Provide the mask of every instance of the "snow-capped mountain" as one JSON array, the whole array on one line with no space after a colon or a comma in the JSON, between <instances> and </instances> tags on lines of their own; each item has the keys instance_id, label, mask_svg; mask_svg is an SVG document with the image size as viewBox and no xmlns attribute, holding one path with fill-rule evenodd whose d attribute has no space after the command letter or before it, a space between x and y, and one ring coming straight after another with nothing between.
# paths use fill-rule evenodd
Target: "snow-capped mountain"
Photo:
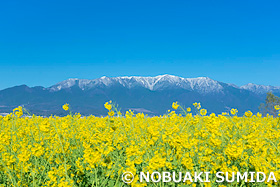
<instances>
[{"instance_id":1,"label":"snow-capped mountain","mask_svg":"<svg viewBox=\"0 0 280 187\"><path fill-rule=\"evenodd\" d=\"M280 87L272 86L259 85L251 83L247 84L243 86L239 87L242 89L248 90L258 94L266 94L268 92L280 92Z\"/></svg>"},{"instance_id":2,"label":"snow-capped mountain","mask_svg":"<svg viewBox=\"0 0 280 187\"><path fill-rule=\"evenodd\" d=\"M185 106L192 106L192 102L201 102L202 106L210 112L220 113L225 112L232 108L237 108L240 113L250 110L257 113L259 105L265 101L266 93L271 92L280 97L280 87L259 85L250 83L241 87L231 84L220 82L206 77L190 78L186 78L170 75L160 75L153 77L128 76L120 77L103 77L91 80L85 79L69 79L58 83L48 88L40 87L29 87L25 85L0 90L0 113L5 113L10 112L19 105L23 105L33 113L41 115L48 115L52 114L61 115L65 114L61 107L65 102L71 105L72 111L87 115L91 114L98 115L106 115L106 111L103 106L106 101L111 100L117 102L123 111L131 109L137 112L141 111L154 115L164 114L171 106L172 102L177 101Z\"/></svg>"},{"instance_id":3,"label":"snow-capped mountain","mask_svg":"<svg viewBox=\"0 0 280 187\"><path fill-rule=\"evenodd\" d=\"M135 76L127 77L129 76L121 77L113 77L111 78L107 77L103 77L96 79L91 80L83 79L68 79L48 88L52 91L58 91L64 89L70 88L77 85L80 89L85 90L91 89L100 86L105 86L107 87L119 85L129 89L137 87L142 87L153 91L167 89L181 88L186 90L195 91L202 93L209 93L222 92L223 86L217 81L211 79L207 77L189 78L184 78L176 76L170 75L161 75L154 77L141 77Z\"/></svg>"}]
</instances>

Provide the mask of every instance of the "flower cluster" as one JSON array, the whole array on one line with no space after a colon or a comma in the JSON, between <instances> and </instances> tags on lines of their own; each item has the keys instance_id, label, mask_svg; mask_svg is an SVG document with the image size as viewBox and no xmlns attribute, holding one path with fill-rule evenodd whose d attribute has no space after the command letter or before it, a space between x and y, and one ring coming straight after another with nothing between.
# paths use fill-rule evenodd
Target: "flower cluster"
<instances>
[{"instance_id":1,"label":"flower cluster","mask_svg":"<svg viewBox=\"0 0 280 187\"><path fill-rule=\"evenodd\" d=\"M12 114L5 116L0 116L0 186L51 186L55 187L62 186L151 186L167 186L162 183L139 183L139 172L164 171L177 172L200 172L211 171L210 181L215 181L215 172L239 172L260 171L265 173L274 172L276 178L280 181L280 130L279 117L255 115L249 111L241 117L237 116L237 109L233 109L222 115L209 114L206 109L202 109L200 103L194 103L196 114L190 113L191 109L182 107L176 102L171 105L174 110L180 109L185 111L186 115L177 114L175 111L171 111L165 115L149 117L141 113L136 114L132 111L127 111L125 115L115 116L113 110L115 106L111 102L107 102L103 105L108 111L108 116L104 117L88 116L83 116L76 114L63 117L52 116L48 117L34 116L24 116L22 107L16 108ZM276 183L245 183L239 182L217 184L213 182L203 184L199 182L170 184L170 186L267 186L280 186ZM129 184L124 184L121 179L121 174L126 171L131 172L135 177L133 182ZM67 103L62 109L70 110ZM275 110L280 110L280 106L275 106Z\"/></svg>"}]
</instances>

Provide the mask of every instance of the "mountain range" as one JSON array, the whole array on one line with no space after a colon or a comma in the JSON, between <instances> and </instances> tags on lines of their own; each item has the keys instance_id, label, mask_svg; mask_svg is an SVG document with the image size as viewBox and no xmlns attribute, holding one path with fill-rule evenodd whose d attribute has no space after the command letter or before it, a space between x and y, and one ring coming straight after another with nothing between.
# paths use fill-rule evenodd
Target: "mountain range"
<instances>
[{"instance_id":1,"label":"mountain range","mask_svg":"<svg viewBox=\"0 0 280 187\"><path fill-rule=\"evenodd\" d=\"M258 111L258 107L265 99L267 92L271 92L280 97L280 87L259 85L250 83L240 87L235 85L213 80L207 77L190 78L186 78L170 75L160 75L155 77L142 77L138 76L124 77L103 77L91 80L85 79L69 79L58 83L50 87L46 88L40 86L30 87L22 85L0 90L0 113L7 113L11 112L13 108L22 105L32 113L34 114L47 116L52 114L57 115L64 115L67 113L60 107L65 103L69 103L71 107L72 112L78 112L84 115L106 115L106 110L103 105L107 101L111 100L117 103L123 111L131 109L137 112L142 112L151 115L160 115L165 113L171 106L172 102L177 101L186 107L191 106L195 102L200 102L203 108L205 108L210 112L218 113L227 112L232 108L237 108L241 114L250 109L253 113Z\"/></svg>"}]
</instances>

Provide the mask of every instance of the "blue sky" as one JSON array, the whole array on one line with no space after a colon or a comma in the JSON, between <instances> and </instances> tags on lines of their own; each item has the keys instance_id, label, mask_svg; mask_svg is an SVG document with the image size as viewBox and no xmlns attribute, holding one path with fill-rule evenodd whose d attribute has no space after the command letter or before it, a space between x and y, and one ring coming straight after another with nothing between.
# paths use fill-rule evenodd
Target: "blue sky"
<instances>
[{"instance_id":1,"label":"blue sky","mask_svg":"<svg viewBox=\"0 0 280 187\"><path fill-rule=\"evenodd\" d=\"M70 1L49 0L45 1L11 1L1 1L0 12L0 89L22 84L30 86L41 85L46 87L69 78L82 78L91 79L103 76L122 76L126 75L153 76L164 74L170 74L185 77L193 77L206 76L219 81L241 85L251 82L260 84L280 86L280 18L280 1L218 1L200 0L186 1L180 0L162 1L133 1L129 0L107 1Z\"/></svg>"}]
</instances>

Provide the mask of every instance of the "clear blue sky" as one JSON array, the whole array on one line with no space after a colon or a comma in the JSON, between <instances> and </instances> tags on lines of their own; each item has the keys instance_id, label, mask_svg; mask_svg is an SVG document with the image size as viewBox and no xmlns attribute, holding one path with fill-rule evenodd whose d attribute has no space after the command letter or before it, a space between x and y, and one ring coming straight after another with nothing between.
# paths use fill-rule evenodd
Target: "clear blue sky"
<instances>
[{"instance_id":1,"label":"clear blue sky","mask_svg":"<svg viewBox=\"0 0 280 187\"><path fill-rule=\"evenodd\" d=\"M82 78L91 79L103 76L122 76L126 75L153 76L161 74L171 74L186 77L206 76L219 81L241 85L251 82L260 84L280 86L280 1L260 1L256 0L240 1L181 0L157 1L146 0L136 1L131 0L73 1L69 0L65 1L54 0L40 1L19 1L10 0L0 2L0 89L22 84L30 86L41 85L47 87L69 78Z\"/></svg>"}]
</instances>

